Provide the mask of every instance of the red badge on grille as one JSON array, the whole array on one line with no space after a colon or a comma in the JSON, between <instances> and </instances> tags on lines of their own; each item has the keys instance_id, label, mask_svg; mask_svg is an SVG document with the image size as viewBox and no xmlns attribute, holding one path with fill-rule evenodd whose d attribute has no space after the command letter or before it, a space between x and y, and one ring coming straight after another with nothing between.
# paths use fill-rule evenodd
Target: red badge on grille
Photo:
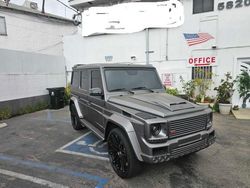
<instances>
[{"instance_id":1,"label":"red badge on grille","mask_svg":"<svg viewBox=\"0 0 250 188\"><path fill-rule=\"evenodd\" d=\"M171 136L175 136L176 134L176 130L170 130L170 134Z\"/></svg>"}]
</instances>

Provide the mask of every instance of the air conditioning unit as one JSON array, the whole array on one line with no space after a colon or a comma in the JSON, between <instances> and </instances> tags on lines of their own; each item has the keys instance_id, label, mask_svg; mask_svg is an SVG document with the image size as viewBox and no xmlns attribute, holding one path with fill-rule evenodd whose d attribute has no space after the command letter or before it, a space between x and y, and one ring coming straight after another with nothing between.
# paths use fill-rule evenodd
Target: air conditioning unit
<instances>
[{"instance_id":1,"label":"air conditioning unit","mask_svg":"<svg viewBox=\"0 0 250 188\"><path fill-rule=\"evenodd\" d=\"M28 1L30 0L25 0L24 4L23 5L23 6L34 10L38 10L38 4L36 2Z\"/></svg>"},{"instance_id":2,"label":"air conditioning unit","mask_svg":"<svg viewBox=\"0 0 250 188\"><path fill-rule=\"evenodd\" d=\"M38 4L35 2L30 2L30 8L33 9L37 10L38 8Z\"/></svg>"}]
</instances>

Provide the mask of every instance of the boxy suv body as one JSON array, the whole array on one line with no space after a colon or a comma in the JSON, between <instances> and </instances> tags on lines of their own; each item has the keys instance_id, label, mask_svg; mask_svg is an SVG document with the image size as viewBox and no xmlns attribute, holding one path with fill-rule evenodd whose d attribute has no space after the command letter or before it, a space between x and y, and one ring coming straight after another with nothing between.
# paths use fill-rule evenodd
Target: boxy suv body
<instances>
[{"instance_id":1,"label":"boxy suv body","mask_svg":"<svg viewBox=\"0 0 250 188\"><path fill-rule=\"evenodd\" d=\"M70 108L72 124L73 128L77 130L87 127L103 140L108 142L108 151L111 164L115 172L122 178L128 178L133 176L141 169L141 162L156 163L162 162L188 154L196 152L209 146L215 142L215 132L212 126L213 119L211 110L207 107L199 106L183 99L166 94L165 90L154 67L143 65L121 64L92 64L90 65L78 65L73 68L71 88L72 94L70 102Z\"/></svg>"}]
</instances>

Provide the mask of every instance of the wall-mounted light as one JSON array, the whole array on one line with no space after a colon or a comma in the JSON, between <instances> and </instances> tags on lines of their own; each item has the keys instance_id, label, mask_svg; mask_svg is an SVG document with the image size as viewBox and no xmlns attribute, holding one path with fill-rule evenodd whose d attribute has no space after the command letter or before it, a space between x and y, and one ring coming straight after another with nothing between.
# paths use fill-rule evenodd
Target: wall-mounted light
<instances>
[{"instance_id":1,"label":"wall-mounted light","mask_svg":"<svg viewBox=\"0 0 250 188\"><path fill-rule=\"evenodd\" d=\"M132 56L130 57L132 61L136 61L136 56Z\"/></svg>"},{"instance_id":2,"label":"wall-mounted light","mask_svg":"<svg viewBox=\"0 0 250 188\"><path fill-rule=\"evenodd\" d=\"M107 55L109 56L105 56L105 61L107 62L111 62L113 60L113 56L111 55Z\"/></svg>"}]
</instances>

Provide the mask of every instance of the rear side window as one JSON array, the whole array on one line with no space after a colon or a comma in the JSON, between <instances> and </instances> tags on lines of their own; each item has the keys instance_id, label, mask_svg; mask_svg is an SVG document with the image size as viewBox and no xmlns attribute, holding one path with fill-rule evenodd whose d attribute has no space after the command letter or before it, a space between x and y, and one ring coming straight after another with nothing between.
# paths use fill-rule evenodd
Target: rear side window
<instances>
[{"instance_id":1,"label":"rear side window","mask_svg":"<svg viewBox=\"0 0 250 188\"><path fill-rule=\"evenodd\" d=\"M73 71L72 80L72 86L75 87L79 87L80 77L79 71Z\"/></svg>"},{"instance_id":2,"label":"rear side window","mask_svg":"<svg viewBox=\"0 0 250 188\"><path fill-rule=\"evenodd\" d=\"M91 73L91 88L98 88L103 89L101 75L100 70L92 70Z\"/></svg>"},{"instance_id":3,"label":"rear side window","mask_svg":"<svg viewBox=\"0 0 250 188\"><path fill-rule=\"evenodd\" d=\"M89 88L89 81L88 70L82 70L81 73L81 89L88 90Z\"/></svg>"}]
</instances>

